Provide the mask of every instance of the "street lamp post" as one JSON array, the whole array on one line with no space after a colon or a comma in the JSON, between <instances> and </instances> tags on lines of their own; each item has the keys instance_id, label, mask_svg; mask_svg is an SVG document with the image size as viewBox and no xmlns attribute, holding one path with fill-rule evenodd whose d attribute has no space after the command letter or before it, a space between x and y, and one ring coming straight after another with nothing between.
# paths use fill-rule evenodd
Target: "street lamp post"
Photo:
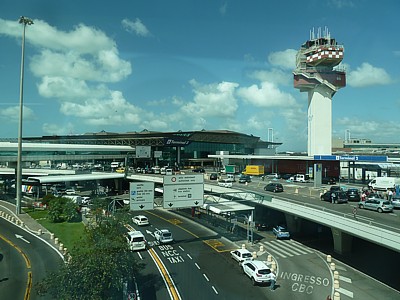
<instances>
[{"instance_id":1,"label":"street lamp post","mask_svg":"<svg viewBox=\"0 0 400 300\"><path fill-rule=\"evenodd\" d=\"M23 25L22 44L21 66L20 77L20 87L19 110L19 118L18 137L17 170L16 193L16 214L21 214L21 207L22 185L22 132L23 110L23 92L24 70L25 34L26 29L26 25L32 25L33 21L27 17L21 16L19 19L19 23Z\"/></svg>"}]
</instances>

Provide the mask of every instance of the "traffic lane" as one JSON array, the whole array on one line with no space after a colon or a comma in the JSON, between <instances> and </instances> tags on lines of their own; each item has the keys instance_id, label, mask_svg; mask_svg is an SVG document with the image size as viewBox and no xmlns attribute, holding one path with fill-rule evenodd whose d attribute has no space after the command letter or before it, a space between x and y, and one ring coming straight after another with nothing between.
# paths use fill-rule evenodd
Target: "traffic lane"
<instances>
[{"instance_id":1,"label":"traffic lane","mask_svg":"<svg viewBox=\"0 0 400 300\"><path fill-rule=\"evenodd\" d=\"M135 275L139 293L140 298L143 299L153 300L160 299L169 299L171 298L166 287L164 280L151 256L148 251L136 251L137 259L140 264L143 264L143 268L140 269ZM135 290L132 287L131 290Z\"/></svg>"},{"instance_id":2,"label":"traffic lane","mask_svg":"<svg viewBox=\"0 0 400 300\"><path fill-rule=\"evenodd\" d=\"M0 266L0 294L2 299L24 299L24 297L27 285L29 268L28 270L25 260L15 247L14 247L4 239L0 238L0 253L1 257Z\"/></svg>"},{"instance_id":3,"label":"traffic lane","mask_svg":"<svg viewBox=\"0 0 400 300\"><path fill-rule=\"evenodd\" d=\"M195 255L194 259L202 272L207 275L208 278L218 292L221 299L270 299L270 294L273 293L269 289L268 285L261 285L253 286L249 277L243 273L242 268L236 261L231 258L229 251L219 252L213 251L209 251L206 245L201 246L191 242L190 244L186 245L187 251L189 251ZM238 248L236 245L232 250Z\"/></svg>"},{"instance_id":4,"label":"traffic lane","mask_svg":"<svg viewBox=\"0 0 400 300\"><path fill-rule=\"evenodd\" d=\"M278 267L277 286L276 292L273 299L274 299L313 300L326 299L327 295L332 295L333 289L333 273L330 272L329 266L324 257L321 256L316 253L307 253L309 254L297 255L286 258L277 258Z\"/></svg>"},{"instance_id":5,"label":"traffic lane","mask_svg":"<svg viewBox=\"0 0 400 300\"><path fill-rule=\"evenodd\" d=\"M47 276L59 269L60 266L63 262L62 257L56 251L43 241L32 234L0 218L1 231L4 236L11 241L25 253L31 265L32 279L32 286L31 299L52 299L49 295L42 296L36 295L35 284L43 279ZM16 235L19 236L17 239Z\"/></svg>"}]
</instances>

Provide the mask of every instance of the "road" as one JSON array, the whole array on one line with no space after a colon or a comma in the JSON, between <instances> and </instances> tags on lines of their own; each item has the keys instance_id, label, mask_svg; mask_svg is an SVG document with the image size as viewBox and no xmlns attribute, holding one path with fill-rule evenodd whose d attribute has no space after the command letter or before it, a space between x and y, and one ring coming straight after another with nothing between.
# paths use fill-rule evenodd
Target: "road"
<instances>
[{"instance_id":1,"label":"road","mask_svg":"<svg viewBox=\"0 0 400 300\"><path fill-rule=\"evenodd\" d=\"M1 236L0 242L1 252L3 255L3 259L0 263L0 293L4 299L52 299L48 296L37 296L35 290L34 285L46 276L57 269L62 260L58 253L41 240L21 228L10 223L2 218L0 218ZM23 298L28 295L31 298ZM28 280L31 275L31 281Z\"/></svg>"}]
</instances>

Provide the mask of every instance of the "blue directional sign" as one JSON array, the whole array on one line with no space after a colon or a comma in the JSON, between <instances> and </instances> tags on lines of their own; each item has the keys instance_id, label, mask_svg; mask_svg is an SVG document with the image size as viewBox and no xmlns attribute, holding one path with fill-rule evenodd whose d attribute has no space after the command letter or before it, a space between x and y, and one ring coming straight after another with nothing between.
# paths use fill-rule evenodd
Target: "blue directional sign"
<instances>
[{"instance_id":1,"label":"blue directional sign","mask_svg":"<svg viewBox=\"0 0 400 300\"><path fill-rule=\"evenodd\" d=\"M387 162L389 157L385 156L374 156L354 155L314 155L314 160L318 160L339 161L351 161L372 162Z\"/></svg>"}]
</instances>

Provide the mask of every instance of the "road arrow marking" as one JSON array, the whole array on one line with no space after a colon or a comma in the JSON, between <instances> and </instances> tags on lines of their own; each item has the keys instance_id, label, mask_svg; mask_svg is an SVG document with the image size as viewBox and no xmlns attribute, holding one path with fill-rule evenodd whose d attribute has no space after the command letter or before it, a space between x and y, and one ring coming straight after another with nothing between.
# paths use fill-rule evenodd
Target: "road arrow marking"
<instances>
[{"instance_id":1,"label":"road arrow marking","mask_svg":"<svg viewBox=\"0 0 400 300\"><path fill-rule=\"evenodd\" d=\"M24 238L22 237L24 236L20 235L15 234L16 238L19 239L20 239L25 242L29 244L30 242Z\"/></svg>"}]
</instances>

